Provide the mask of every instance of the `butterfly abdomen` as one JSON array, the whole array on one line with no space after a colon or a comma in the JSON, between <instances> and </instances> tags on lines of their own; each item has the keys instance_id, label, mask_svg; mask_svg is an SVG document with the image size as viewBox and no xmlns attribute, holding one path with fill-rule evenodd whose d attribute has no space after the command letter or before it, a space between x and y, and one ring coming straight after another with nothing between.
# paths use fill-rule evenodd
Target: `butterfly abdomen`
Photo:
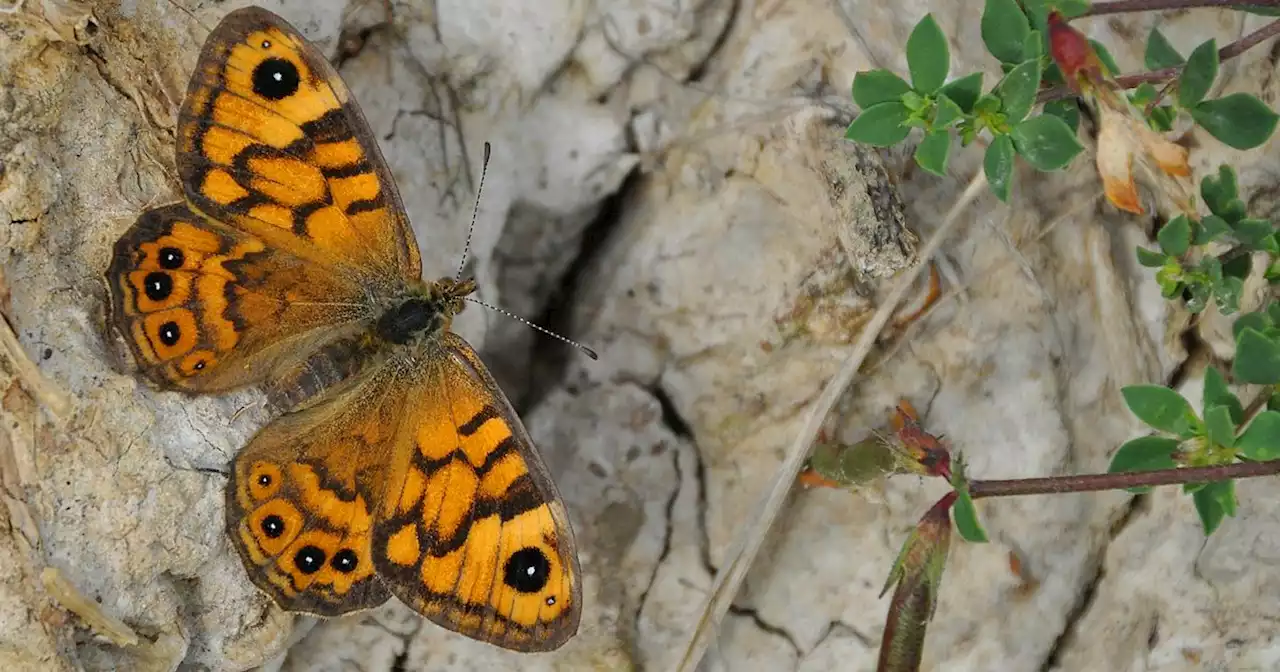
<instances>
[{"instance_id":1,"label":"butterfly abdomen","mask_svg":"<svg viewBox=\"0 0 1280 672\"><path fill-rule=\"evenodd\" d=\"M273 381L267 388L269 402L281 410L296 409L309 399L315 398L322 392L348 379L370 365L372 359L378 356L377 343L367 334L361 334L329 343L295 367Z\"/></svg>"}]
</instances>

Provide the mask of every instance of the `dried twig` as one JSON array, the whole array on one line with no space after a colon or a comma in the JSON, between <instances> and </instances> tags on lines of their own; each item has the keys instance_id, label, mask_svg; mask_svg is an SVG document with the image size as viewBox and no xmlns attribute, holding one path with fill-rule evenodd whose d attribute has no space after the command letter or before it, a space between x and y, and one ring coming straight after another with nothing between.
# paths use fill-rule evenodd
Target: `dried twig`
<instances>
[{"instance_id":1,"label":"dried twig","mask_svg":"<svg viewBox=\"0 0 1280 672\"><path fill-rule=\"evenodd\" d=\"M7 320L0 317L0 355L10 363L13 373L32 396L58 419L64 419L72 408L72 402L68 395L46 378L26 354Z\"/></svg>"}]
</instances>

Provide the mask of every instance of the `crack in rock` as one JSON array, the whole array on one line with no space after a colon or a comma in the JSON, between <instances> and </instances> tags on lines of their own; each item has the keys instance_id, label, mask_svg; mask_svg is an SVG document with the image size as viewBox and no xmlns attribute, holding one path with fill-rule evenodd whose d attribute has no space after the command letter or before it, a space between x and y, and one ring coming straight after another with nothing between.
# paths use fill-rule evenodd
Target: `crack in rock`
<instances>
[{"instance_id":1,"label":"crack in rock","mask_svg":"<svg viewBox=\"0 0 1280 672\"><path fill-rule=\"evenodd\" d=\"M742 607L732 603L727 610L729 614L749 619L757 628L766 633L785 640L793 652L796 658L800 659L803 655L802 650L790 633L784 628L766 621L755 608Z\"/></svg>"}]
</instances>

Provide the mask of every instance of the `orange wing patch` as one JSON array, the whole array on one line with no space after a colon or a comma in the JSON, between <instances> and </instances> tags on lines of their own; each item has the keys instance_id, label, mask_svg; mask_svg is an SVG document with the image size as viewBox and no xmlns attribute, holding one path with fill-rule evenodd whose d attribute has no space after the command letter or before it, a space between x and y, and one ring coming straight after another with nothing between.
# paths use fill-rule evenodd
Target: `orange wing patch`
<instances>
[{"instance_id":1,"label":"orange wing patch","mask_svg":"<svg viewBox=\"0 0 1280 672\"><path fill-rule=\"evenodd\" d=\"M382 280L420 280L420 259L398 193L366 121L339 77L323 57L294 29L265 10L248 8L228 14L207 40L179 117L178 169L188 198L195 207L218 220L236 223L268 241L310 261Z\"/></svg>"},{"instance_id":2,"label":"orange wing patch","mask_svg":"<svg viewBox=\"0 0 1280 672\"><path fill-rule=\"evenodd\" d=\"M384 501L383 517L374 527L374 545L380 573L393 594L437 623L476 638L516 650L535 651L555 649L576 632L580 617L580 587L572 533L558 496L525 431L504 396L462 339L447 333L444 350L431 357L436 373L433 388L425 390L424 403L414 413L413 454L401 487Z\"/></svg>"}]
</instances>

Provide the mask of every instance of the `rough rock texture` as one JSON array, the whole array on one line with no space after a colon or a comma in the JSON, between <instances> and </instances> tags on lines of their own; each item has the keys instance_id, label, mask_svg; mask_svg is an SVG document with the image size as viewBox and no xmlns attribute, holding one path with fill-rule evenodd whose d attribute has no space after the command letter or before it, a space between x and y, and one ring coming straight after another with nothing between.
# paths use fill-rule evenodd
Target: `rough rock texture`
<instances>
[{"instance_id":1,"label":"rough rock texture","mask_svg":"<svg viewBox=\"0 0 1280 672\"><path fill-rule=\"evenodd\" d=\"M445 632L397 604L325 623L281 612L251 586L223 534L222 494L228 460L270 416L256 390L196 399L147 389L104 326L104 271L112 244L143 208L177 197L172 148L176 110L204 35L236 2L26 0L0 17L0 305L17 339L0 353L0 666L6 670L135 669L299 670L668 669L677 659L717 566L779 463L781 452L877 304L884 280L904 267L980 164L981 147L958 152L947 180L914 171L901 150L882 158L840 140L855 111L847 94L854 71L878 66L906 71L902 46L913 24L929 10L952 38L953 71L999 72L979 43L979 4L932 0L709 0L264 2L322 45L340 68L378 135L414 221L428 275L452 273L460 259L484 140L495 145L469 262L484 299L563 331L601 352L594 363L498 314L472 308L458 322L520 405L568 504L579 542L587 602L580 635L556 653L522 658ZM1010 206L982 197L944 251L966 292L945 302L848 394L827 429L852 440L880 422L899 396L913 400L929 427L966 451L973 475L996 478L1102 471L1115 447L1142 430L1120 403L1121 385L1177 379L1194 398L1206 359L1231 357L1229 321L1210 315L1196 325L1162 301L1149 272L1134 263L1132 246L1149 243L1150 222L1119 214L1099 200L1100 187L1086 158L1052 177L1021 171ZM982 504L991 544L955 547L925 653L928 670L1275 669L1280 662L1272 631L1280 614L1276 506L1267 481L1240 485L1241 511L1206 542L1188 500L1170 488L1139 499L1125 494L1029 498ZM877 594L906 531L940 493L937 484L902 477L866 492L796 491L712 649L704 669L873 669L887 601ZM1179 45L1232 40L1266 19L1202 10L1085 23L1127 69L1140 68L1143 38L1155 21ZM1276 151L1236 152L1199 135L1192 165L1202 171L1230 161L1260 215L1278 211ZM1275 102L1275 61L1264 47L1226 65L1223 91L1249 91Z\"/></svg>"}]
</instances>

